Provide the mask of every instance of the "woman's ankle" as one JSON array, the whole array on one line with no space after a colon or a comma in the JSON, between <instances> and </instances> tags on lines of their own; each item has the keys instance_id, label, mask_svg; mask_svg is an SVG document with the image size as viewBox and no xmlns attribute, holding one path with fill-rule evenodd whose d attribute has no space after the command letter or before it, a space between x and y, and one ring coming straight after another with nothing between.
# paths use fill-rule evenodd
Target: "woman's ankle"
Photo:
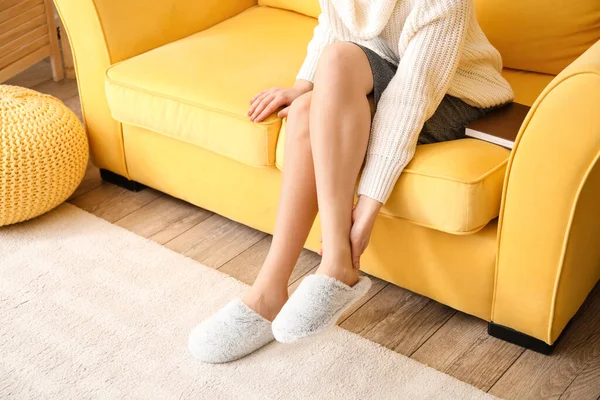
<instances>
[{"instance_id":1,"label":"woman's ankle","mask_svg":"<svg viewBox=\"0 0 600 400\"><path fill-rule=\"evenodd\" d=\"M263 289L263 288L252 286L242 299L244 303L265 318L271 321L275 318L287 300L288 296L287 287L283 290L274 288Z\"/></svg>"},{"instance_id":2,"label":"woman's ankle","mask_svg":"<svg viewBox=\"0 0 600 400\"><path fill-rule=\"evenodd\" d=\"M358 280L358 270L352 267L352 262L351 249L338 251L333 254L325 254L319 267L316 272L316 274L323 274L334 278L350 286L354 285Z\"/></svg>"}]
</instances>

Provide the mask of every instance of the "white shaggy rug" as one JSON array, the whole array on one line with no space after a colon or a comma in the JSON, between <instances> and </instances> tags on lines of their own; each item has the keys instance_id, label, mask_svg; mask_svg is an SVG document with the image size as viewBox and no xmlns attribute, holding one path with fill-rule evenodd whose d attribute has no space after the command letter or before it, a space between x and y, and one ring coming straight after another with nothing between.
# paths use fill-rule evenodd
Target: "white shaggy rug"
<instances>
[{"instance_id":1,"label":"white shaggy rug","mask_svg":"<svg viewBox=\"0 0 600 400\"><path fill-rule=\"evenodd\" d=\"M471 386L337 327L326 334L304 343L289 345L273 343L247 358L225 365L207 365L199 363L188 354L186 343L190 328L234 297L242 294L246 286L237 280L100 219L73 206L66 204L40 218L13 226L0 228L0 398L7 399L434 399L489 399L493 398Z\"/></svg>"}]
</instances>

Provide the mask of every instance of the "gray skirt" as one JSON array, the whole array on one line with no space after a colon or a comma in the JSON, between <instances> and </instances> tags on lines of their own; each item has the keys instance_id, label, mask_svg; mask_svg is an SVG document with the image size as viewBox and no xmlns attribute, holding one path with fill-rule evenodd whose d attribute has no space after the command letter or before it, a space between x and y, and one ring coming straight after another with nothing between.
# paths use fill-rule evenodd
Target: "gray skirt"
<instances>
[{"instance_id":1,"label":"gray skirt","mask_svg":"<svg viewBox=\"0 0 600 400\"><path fill-rule=\"evenodd\" d=\"M475 107L470 105L458 98L446 94L438 107L432 116L425 122L419 137L418 144L425 144L460 139L465 137L465 126L487 114L498 107L482 108ZM353 43L362 49L365 53L369 61L373 76L374 87L372 92L376 108L381 95L396 73L397 66L386 60L370 49L359 44Z\"/></svg>"}]
</instances>

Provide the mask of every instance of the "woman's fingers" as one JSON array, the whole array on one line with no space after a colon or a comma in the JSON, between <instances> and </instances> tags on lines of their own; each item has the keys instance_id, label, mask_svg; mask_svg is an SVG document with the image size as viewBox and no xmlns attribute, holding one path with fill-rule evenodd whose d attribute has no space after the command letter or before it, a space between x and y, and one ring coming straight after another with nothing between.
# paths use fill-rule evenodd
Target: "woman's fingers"
<instances>
[{"instance_id":1,"label":"woman's fingers","mask_svg":"<svg viewBox=\"0 0 600 400\"><path fill-rule=\"evenodd\" d=\"M276 96L265 106L262 112L258 114L258 115L254 120L255 122L259 122L263 120L271 114L277 110L277 109L285 104L285 100L281 97L280 96Z\"/></svg>"},{"instance_id":2,"label":"woman's fingers","mask_svg":"<svg viewBox=\"0 0 600 400\"><path fill-rule=\"evenodd\" d=\"M270 92L270 90L268 90L259 95L254 99L248 112L248 116L251 116L255 111L257 107L261 104L262 100L268 96L269 96Z\"/></svg>"},{"instance_id":3,"label":"woman's fingers","mask_svg":"<svg viewBox=\"0 0 600 400\"><path fill-rule=\"evenodd\" d=\"M352 263L354 268L356 269L360 269L360 258L362 254L363 251L364 250L360 249L359 245L352 244Z\"/></svg>"},{"instance_id":4,"label":"woman's fingers","mask_svg":"<svg viewBox=\"0 0 600 400\"><path fill-rule=\"evenodd\" d=\"M278 117L283 118L287 117L288 115L289 110L290 106L288 106L284 108L278 113Z\"/></svg>"},{"instance_id":5,"label":"woman's fingers","mask_svg":"<svg viewBox=\"0 0 600 400\"><path fill-rule=\"evenodd\" d=\"M289 112L289 107L294 99L302 94L301 90L294 88L272 88L263 91L255 95L250 101L250 107L248 113L250 120L254 122L261 122L269 115L277 111L278 108L283 107L277 114L281 119L287 117Z\"/></svg>"},{"instance_id":6,"label":"woman's fingers","mask_svg":"<svg viewBox=\"0 0 600 400\"><path fill-rule=\"evenodd\" d=\"M266 118L270 115L274 113L277 109L285 104L285 101L279 97L275 97L265 108L256 118L255 121L259 122Z\"/></svg>"},{"instance_id":7,"label":"woman's fingers","mask_svg":"<svg viewBox=\"0 0 600 400\"><path fill-rule=\"evenodd\" d=\"M250 116L250 121L255 121L256 117L261 113L267 105L271 103L271 102L275 97L273 94L269 94L258 100L257 101L255 107Z\"/></svg>"},{"instance_id":8,"label":"woman's fingers","mask_svg":"<svg viewBox=\"0 0 600 400\"><path fill-rule=\"evenodd\" d=\"M370 229L365 228L360 226L355 223L352 228L350 233L351 253L353 267L360 270L360 259L367 247L370 239Z\"/></svg>"},{"instance_id":9,"label":"woman's fingers","mask_svg":"<svg viewBox=\"0 0 600 400\"><path fill-rule=\"evenodd\" d=\"M252 98L249 103L251 106L254 102L254 101L260 97L266 92L271 89L267 89L258 93L254 96Z\"/></svg>"},{"instance_id":10,"label":"woman's fingers","mask_svg":"<svg viewBox=\"0 0 600 400\"><path fill-rule=\"evenodd\" d=\"M248 116L250 116L260 104L263 99L271 94L274 94L275 88L271 88L263 91L253 97L250 108L248 112Z\"/></svg>"},{"instance_id":11,"label":"woman's fingers","mask_svg":"<svg viewBox=\"0 0 600 400\"><path fill-rule=\"evenodd\" d=\"M263 111L273 100L276 97L272 94L268 94L268 95L259 100L257 105L250 117L250 120L256 122L261 122L256 120L257 118Z\"/></svg>"}]
</instances>

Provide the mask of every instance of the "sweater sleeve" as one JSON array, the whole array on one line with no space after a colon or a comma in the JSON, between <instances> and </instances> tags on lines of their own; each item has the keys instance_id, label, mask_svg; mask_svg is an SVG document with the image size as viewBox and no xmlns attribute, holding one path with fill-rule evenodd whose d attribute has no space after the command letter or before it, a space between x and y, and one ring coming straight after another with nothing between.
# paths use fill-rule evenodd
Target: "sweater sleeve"
<instances>
[{"instance_id":1,"label":"sweater sleeve","mask_svg":"<svg viewBox=\"0 0 600 400\"><path fill-rule=\"evenodd\" d=\"M307 55L296 78L299 79L303 79L312 82L314 81L314 77L318 61L325 46L331 43L335 42L335 36L324 14L320 13L318 20L318 24L314 30L314 34L312 40L308 43Z\"/></svg>"},{"instance_id":2,"label":"sweater sleeve","mask_svg":"<svg viewBox=\"0 0 600 400\"><path fill-rule=\"evenodd\" d=\"M413 11L416 14L408 18L399 41L400 61L397 72L380 98L372 125L363 172L359 183L358 194L367 196L382 203L387 201L402 171L414 155L419 135L426 120L431 117L447 92L452 78L457 68L463 46L472 6L472 0L424 0L425 5Z\"/></svg>"}]
</instances>

